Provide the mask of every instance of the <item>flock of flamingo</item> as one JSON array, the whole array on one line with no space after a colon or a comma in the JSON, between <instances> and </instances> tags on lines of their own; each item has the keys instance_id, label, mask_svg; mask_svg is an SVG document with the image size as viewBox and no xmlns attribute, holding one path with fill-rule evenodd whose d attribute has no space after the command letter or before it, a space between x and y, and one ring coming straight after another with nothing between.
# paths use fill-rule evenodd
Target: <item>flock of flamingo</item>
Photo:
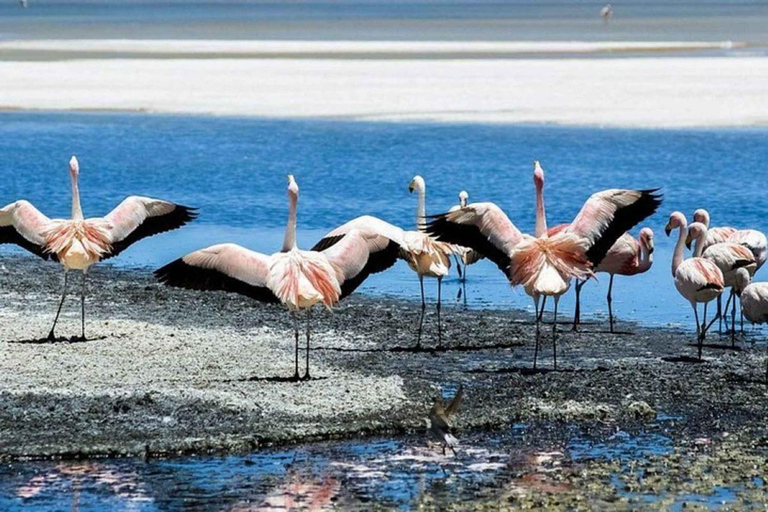
<instances>
[{"instance_id":1,"label":"flock of flamingo","mask_svg":"<svg viewBox=\"0 0 768 512\"><path fill-rule=\"evenodd\" d=\"M424 309L424 277L436 278L438 287L437 314L440 331L441 281L449 272L452 258L465 267L485 257L497 265L513 286L521 286L535 305L536 336L533 368L537 368L543 315L548 297L553 301L553 365L557 368L558 301L575 280L576 302L573 329L579 329L581 287L599 271L611 275L607 298L611 333L614 328L611 291L615 274L629 276L645 272L653 265L653 230L645 227L636 239L627 232L654 213L662 203L658 190L609 189L591 195L571 223L547 228L544 195L544 170L536 161L533 174L536 193L536 218L534 235L522 233L496 204L491 202L469 203L466 191L459 193L459 203L444 214L426 216L424 180L418 175L411 181L410 190L419 194L414 230L406 230L367 214L356 218L327 233L311 250L298 250L296 229L299 188L293 176L288 176L288 221L282 249L268 256L231 243L216 245L190 253L154 271L157 279L166 285L197 290L220 290L241 294L264 303L282 303L292 315L294 327L294 372L291 381L310 379L309 358L311 311L317 303L329 309L354 291L370 274L385 271L402 258L420 280L422 313L416 347L420 347ZM79 164L74 155L69 162L72 192L72 214L70 219L50 219L27 201L19 200L0 209L0 243L14 243L42 258L57 261L64 267L64 287L48 340L55 340L55 328L67 294L67 277L70 270L82 271L81 310L81 337L85 340L85 311L86 277L91 265L117 255L142 238L184 226L197 217L196 209L158 199L130 195L104 218L85 218L81 209L78 184ZM693 307L696 324L699 360L707 331L716 320L731 312L731 334L735 331L736 302L740 299L742 315L754 323L768 322L768 283L751 283L752 275L767 261L768 247L765 235L758 231L709 226L709 213L697 209L690 226L682 212L672 212L665 230L668 237L675 228L679 231L671 266L676 289ZM306 315L306 356L303 376L299 371L299 311ZM717 298L718 314L707 324L707 304ZM694 244L693 256L686 260L684 246ZM731 289L724 310L721 295L727 287ZM701 322L697 305L704 304Z\"/></svg>"}]
</instances>

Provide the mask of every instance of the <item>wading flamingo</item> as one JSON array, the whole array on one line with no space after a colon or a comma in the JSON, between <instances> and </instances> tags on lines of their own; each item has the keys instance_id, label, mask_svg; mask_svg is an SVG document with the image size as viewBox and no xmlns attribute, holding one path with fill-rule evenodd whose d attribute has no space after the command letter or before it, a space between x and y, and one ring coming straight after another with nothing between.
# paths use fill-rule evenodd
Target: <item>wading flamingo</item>
<instances>
[{"instance_id":1,"label":"wading flamingo","mask_svg":"<svg viewBox=\"0 0 768 512\"><path fill-rule=\"evenodd\" d=\"M741 304L741 314L747 318L752 324L759 324L768 323L768 282L758 282L750 283L750 275L746 269L738 269L736 275L736 284L734 287L738 295L739 293ZM766 382L768 382L768 357L766 360ZM733 324L736 318L732 318Z\"/></svg>"},{"instance_id":2,"label":"wading flamingo","mask_svg":"<svg viewBox=\"0 0 768 512\"><path fill-rule=\"evenodd\" d=\"M105 217L85 219L81 208L78 181L80 164L74 155L69 162L72 194L72 213L70 219L49 219L26 200L19 200L0 209L0 243L14 243L42 258L57 261L64 267L64 283L61 299L47 340L55 341L55 328L67 294L68 274L70 270L82 270L81 311L81 339L85 340L85 308L86 278L89 268L100 261L117 255L134 243L143 238L181 227L195 218L197 214L195 209L162 200L138 196L129 196Z\"/></svg>"},{"instance_id":3,"label":"wading flamingo","mask_svg":"<svg viewBox=\"0 0 768 512\"><path fill-rule=\"evenodd\" d=\"M712 262L719 268L723 275L725 287L731 288L726 308L725 314L728 314L728 306L733 300L732 309L732 318L735 314L736 300L733 287L735 283L736 271L740 268L745 268L751 277L757 269L757 264L754 256L748 248L739 244L729 242L715 243L702 250L703 245L707 239L707 228L703 223L695 222L689 226L686 244L690 250L691 244L695 239L694 257L702 257ZM720 306L721 295L718 299L718 319L722 322L722 312ZM732 326L731 341L735 346L735 326Z\"/></svg>"},{"instance_id":4,"label":"wading flamingo","mask_svg":"<svg viewBox=\"0 0 768 512\"><path fill-rule=\"evenodd\" d=\"M320 303L328 309L355 290L369 274L384 270L395 264L398 248L387 239L375 234L371 235L355 230L322 252L298 250L296 238L296 223L299 188L292 175L288 175L289 215L283 246L280 252L268 256L231 243L220 244L193 252L155 271L155 275L160 282L171 286L197 290L220 290L242 294L263 303L282 303L290 311L294 323L295 345L295 371L291 381L299 381L299 330L296 312L306 310L306 365L304 379L310 379L309 361L311 308Z\"/></svg>"},{"instance_id":5,"label":"wading flamingo","mask_svg":"<svg viewBox=\"0 0 768 512\"><path fill-rule=\"evenodd\" d=\"M762 232L751 229L738 230L732 227L722 227L710 228L710 216L707 210L703 209L698 209L694 214L694 222L700 222L707 227L707 236L703 249L706 250L711 244L727 242L734 243L747 247L752 253L756 261L756 268L753 274L762 267L768 257L768 240ZM722 315L722 297L718 297L718 315ZM732 293L728 299L725 309L727 315L730 302L733 298ZM722 323L719 323L719 329L722 330Z\"/></svg>"},{"instance_id":6,"label":"wading flamingo","mask_svg":"<svg viewBox=\"0 0 768 512\"><path fill-rule=\"evenodd\" d=\"M651 268L653 261L654 244L653 240L654 234L650 228L646 227L640 230L638 238L626 233L617 240L597 267L595 273L608 273L610 277L608 291L606 299L608 307L610 332L614 334L614 320L612 308L612 288L615 275L632 276L646 272ZM577 330L580 321L580 290L587 281L578 280L575 284L576 302L573 330Z\"/></svg>"},{"instance_id":7,"label":"wading flamingo","mask_svg":"<svg viewBox=\"0 0 768 512\"><path fill-rule=\"evenodd\" d=\"M536 347L534 355L534 370L537 362L541 320L547 296L553 297L555 303L553 333L554 365L556 369L557 306L559 299L568 289L572 278L585 279L592 275L592 268L600 263L609 249L622 234L656 211L662 200L655 190L630 190L612 189L592 194L570 226L551 237L547 234L546 217L543 197L544 173L537 160L534 164L534 178L537 200L535 236L523 235L498 206L490 202L470 204L460 210L430 217L428 232L442 241L472 248L491 260L505 273L513 286L521 285L533 300L536 312ZM539 308L541 296L545 300Z\"/></svg>"},{"instance_id":8,"label":"wading flamingo","mask_svg":"<svg viewBox=\"0 0 768 512\"><path fill-rule=\"evenodd\" d=\"M675 211L670 215L669 220L665 228L665 234L669 237L673 229L679 229L679 237L674 250L671 269L677 291L691 304L694 311L697 331L698 347L698 359L701 360L703 343L707 331L711 324L706 326L706 315L708 303L716 298L723 292L725 285L722 272L712 261L696 256L684 260L684 247L688 233L688 226L686 218L681 212ZM703 322L699 323L697 303L704 303Z\"/></svg>"},{"instance_id":9,"label":"wading flamingo","mask_svg":"<svg viewBox=\"0 0 768 512\"><path fill-rule=\"evenodd\" d=\"M454 258L455 258L460 281L465 287L467 267L483 259L483 256L478 252L466 247L454 246ZM469 195L464 189L459 194L459 204L450 208L449 212L452 212L467 207ZM462 290L460 287L459 293L461 296Z\"/></svg>"},{"instance_id":10,"label":"wading flamingo","mask_svg":"<svg viewBox=\"0 0 768 512\"><path fill-rule=\"evenodd\" d=\"M438 344L442 346L441 309L441 284L443 277L448 274L450 266L450 256L455 251L452 245L437 241L421 230L425 221L425 187L423 178L416 176L411 182L409 188L412 193L416 189L419 194L416 219L418 231L405 231L400 228L378 218L366 215L358 217L329 232L311 250L324 250L355 229L368 234L376 234L389 240L398 247L398 254L419 277L421 296L421 309L416 348L421 349L421 338L426 305L423 280L425 276L437 278L438 284L437 310L438 324Z\"/></svg>"}]
</instances>

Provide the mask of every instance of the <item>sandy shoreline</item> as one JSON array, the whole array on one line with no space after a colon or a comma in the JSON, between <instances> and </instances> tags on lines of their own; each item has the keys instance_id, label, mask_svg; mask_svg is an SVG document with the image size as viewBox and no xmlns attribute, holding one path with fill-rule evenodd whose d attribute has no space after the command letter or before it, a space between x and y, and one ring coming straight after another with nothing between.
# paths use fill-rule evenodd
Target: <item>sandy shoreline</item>
<instances>
[{"instance_id":1,"label":"sandy shoreline","mask_svg":"<svg viewBox=\"0 0 768 512\"><path fill-rule=\"evenodd\" d=\"M345 43L283 43L221 42L74 41L61 43L61 52L87 57L70 60L3 60L0 44L0 110L135 111L156 113L251 116L270 118L307 118L394 121L514 123L549 123L582 126L684 128L688 127L768 126L768 58L757 56L695 56L611 58L592 57L572 58L471 58L478 52L499 50L544 52L581 51L627 51L633 43ZM34 51L54 55L50 41L6 42L7 52ZM448 60L434 57L428 52L455 51L464 47L469 53ZM255 51L296 52L280 58L253 58ZM336 52L346 58L316 58L314 52ZM415 51L421 58L391 57L392 53ZM125 59L120 52L130 51L150 52ZM372 51L383 51L386 58L363 58ZM661 49L677 43L659 43ZM96 59L87 52L101 52Z\"/></svg>"},{"instance_id":2,"label":"sandy shoreline","mask_svg":"<svg viewBox=\"0 0 768 512\"><path fill-rule=\"evenodd\" d=\"M7 257L0 280L5 293L0 330L0 458L80 455L250 451L264 445L378 433L423 432L424 418L436 389L464 383L468 396L461 428L498 427L521 421L607 421L622 424L649 421L658 411L684 416L682 432L704 436L712 429L747 429L755 439L767 438L768 389L762 380L765 362L764 347L745 346L741 351L708 349L706 364L665 362L662 358L695 353L686 334L621 325L637 334L608 336L595 324L585 333L562 332L559 358L563 371L528 375L533 349L532 325L518 312L444 310L446 351L404 352L397 347L412 347L418 309L405 302L354 296L331 314L317 314L313 351L314 375L323 379L297 385L262 380L291 373L290 319L281 308L260 306L237 296L179 291L156 286L146 272L97 268L92 278L88 306L90 342L35 343L47 331L61 281L60 269L28 258ZM77 299L67 304L58 335L74 335L78 328ZM434 317L427 316L425 345L434 346ZM550 368L550 347L546 348L542 365Z\"/></svg>"}]
</instances>

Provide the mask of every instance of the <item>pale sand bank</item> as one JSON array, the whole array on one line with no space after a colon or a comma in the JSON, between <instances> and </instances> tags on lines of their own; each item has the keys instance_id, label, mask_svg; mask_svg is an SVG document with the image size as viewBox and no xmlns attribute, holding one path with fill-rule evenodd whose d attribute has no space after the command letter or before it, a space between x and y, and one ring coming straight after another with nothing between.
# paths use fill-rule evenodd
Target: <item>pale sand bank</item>
<instances>
[{"instance_id":1,"label":"pale sand bank","mask_svg":"<svg viewBox=\"0 0 768 512\"><path fill-rule=\"evenodd\" d=\"M183 40L134 40L126 39L104 40L83 39L71 40L20 40L0 41L0 56L5 52L43 51L54 53L89 52L199 56L209 54L234 56L245 55L254 57L279 55L286 56L316 56L326 58L345 55L374 56L378 54L393 55L404 58L415 55L498 55L533 54L634 53L709 50L724 50L747 47L745 43L726 41L721 42L647 41L503 41L496 42L476 41L313 41Z\"/></svg>"},{"instance_id":2,"label":"pale sand bank","mask_svg":"<svg viewBox=\"0 0 768 512\"><path fill-rule=\"evenodd\" d=\"M449 122L549 123L627 127L765 126L768 122L768 57L698 57L661 58L499 59L420 60L258 59L101 59L46 62L0 62L0 109L145 111L160 113L229 115L283 118L323 118L365 120Z\"/></svg>"}]
</instances>

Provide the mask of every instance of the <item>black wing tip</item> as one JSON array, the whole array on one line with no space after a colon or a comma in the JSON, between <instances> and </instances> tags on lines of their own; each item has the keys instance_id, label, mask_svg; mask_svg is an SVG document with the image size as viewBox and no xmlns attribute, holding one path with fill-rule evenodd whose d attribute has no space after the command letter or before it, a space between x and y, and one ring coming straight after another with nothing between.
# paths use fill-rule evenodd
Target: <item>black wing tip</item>
<instances>
[{"instance_id":1,"label":"black wing tip","mask_svg":"<svg viewBox=\"0 0 768 512\"><path fill-rule=\"evenodd\" d=\"M345 234L340 235L326 236L316 243L310 250L314 252L320 252L327 249L331 247L337 243L343 238L344 238Z\"/></svg>"},{"instance_id":2,"label":"black wing tip","mask_svg":"<svg viewBox=\"0 0 768 512\"><path fill-rule=\"evenodd\" d=\"M182 258L179 258L154 271L153 274L160 283L170 286L177 286L184 287L177 283L181 277L180 273L185 272L193 267L184 262Z\"/></svg>"},{"instance_id":3,"label":"black wing tip","mask_svg":"<svg viewBox=\"0 0 768 512\"><path fill-rule=\"evenodd\" d=\"M174 212L178 215L180 221L184 223L180 224L183 225L194 220L198 218L199 214L199 208L195 207L191 207L183 205L175 204L175 208Z\"/></svg>"}]
</instances>

